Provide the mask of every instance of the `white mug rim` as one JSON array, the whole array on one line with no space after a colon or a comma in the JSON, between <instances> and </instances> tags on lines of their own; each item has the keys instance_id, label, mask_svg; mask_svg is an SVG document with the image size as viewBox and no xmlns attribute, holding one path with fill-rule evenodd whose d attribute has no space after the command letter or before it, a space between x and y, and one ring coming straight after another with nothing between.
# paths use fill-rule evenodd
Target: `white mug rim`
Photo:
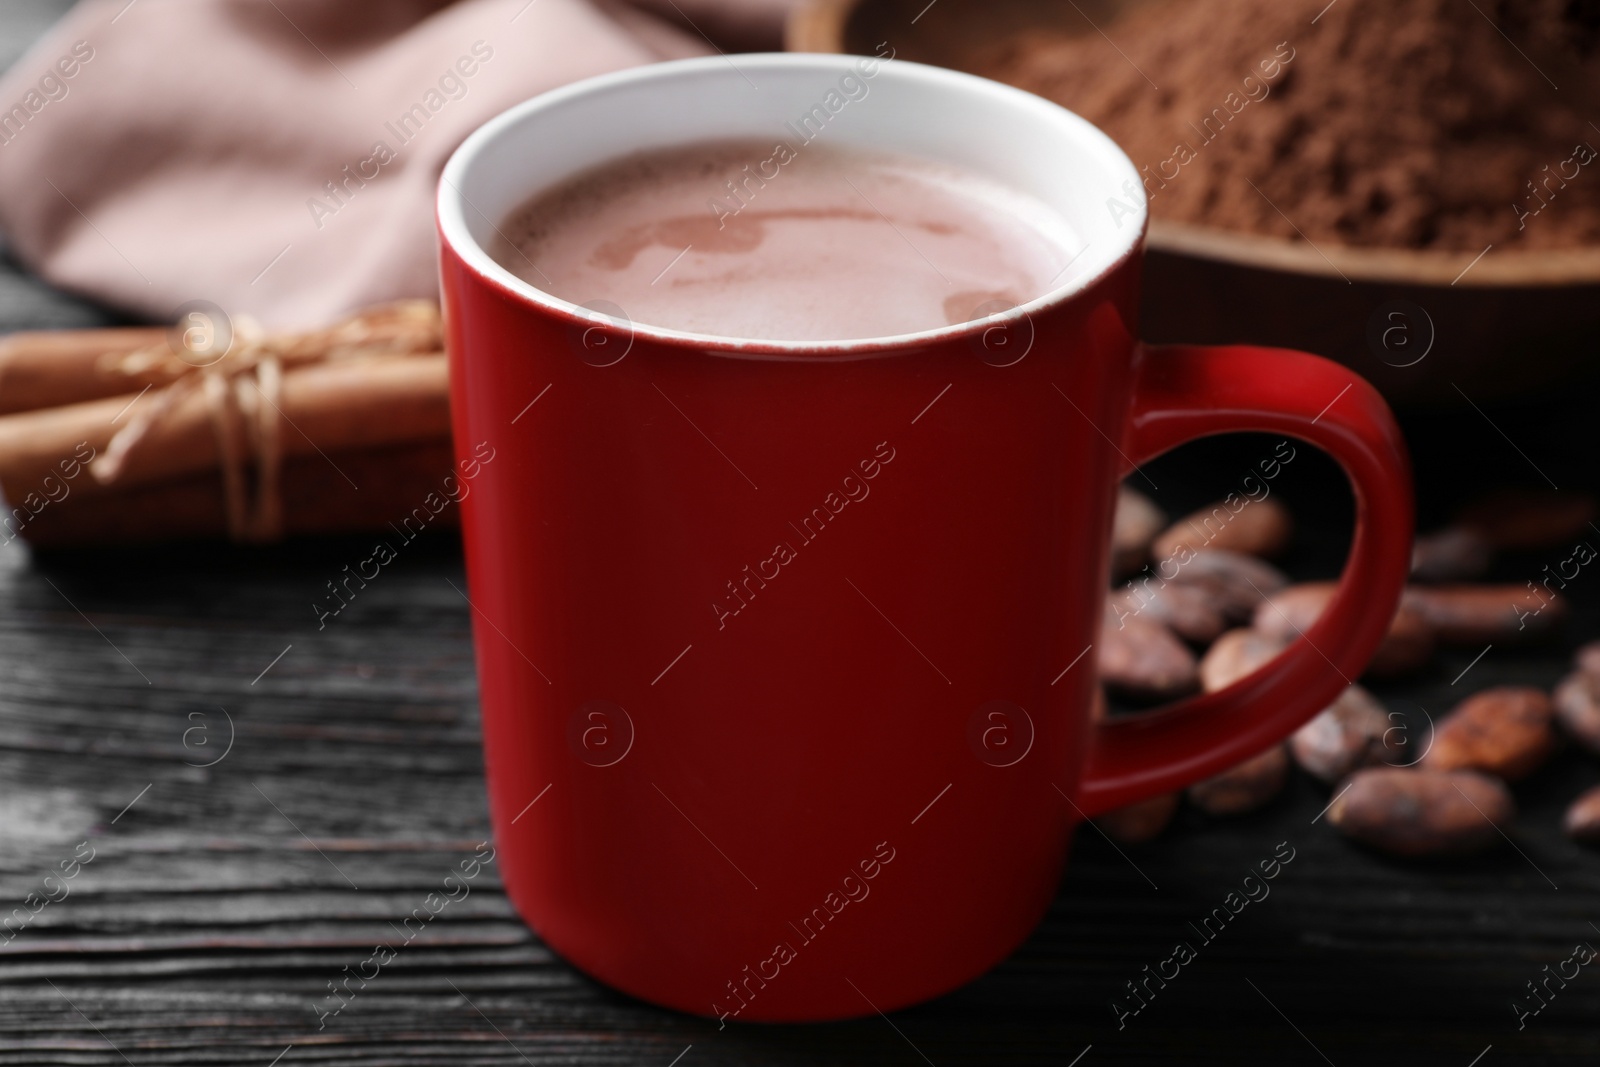
<instances>
[{"instance_id":1,"label":"white mug rim","mask_svg":"<svg viewBox=\"0 0 1600 1067\"><path fill-rule=\"evenodd\" d=\"M1108 135L1078 114L1031 93L975 75L905 60L884 59L900 76L962 86L962 91L985 94L999 106L1028 109L1057 123L1065 137L1112 169L1121 169L1140 194L1138 224L1127 229L1097 268L1080 273L1023 304L982 319L908 333L837 340L783 340L700 333L629 321L624 324L630 337L669 345L789 358L866 353L876 355L972 337L1029 320L1033 316L1064 303L1112 274L1144 245L1149 216L1138 171L1126 154ZM778 69L807 68L837 74L850 72L865 56L819 53L742 53L667 61L630 68L577 81L540 94L510 108L484 123L465 139L447 161L437 186L436 213L441 239L479 278L510 296L573 319L614 327L617 319L546 292L500 265L472 234L467 221L468 208L477 213L460 189L491 144L530 117L589 95L694 75L729 64L752 74Z\"/></svg>"}]
</instances>

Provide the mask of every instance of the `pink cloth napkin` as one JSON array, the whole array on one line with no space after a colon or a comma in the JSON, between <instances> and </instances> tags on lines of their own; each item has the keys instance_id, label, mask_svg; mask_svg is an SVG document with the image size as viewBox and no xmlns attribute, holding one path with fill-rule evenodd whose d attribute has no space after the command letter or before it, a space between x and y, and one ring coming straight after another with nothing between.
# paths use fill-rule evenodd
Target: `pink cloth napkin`
<instances>
[{"instance_id":1,"label":"pink cloth napkin","mask_svg":"<svg viewBox=\"0 0 1600 1067\"><path fill-rule=\"evenodd\" d=\"M84 0L0 80L0 229L21 260L58 286L161 320L188 301L205 300L284 329L319 324L362 305L436 293L432 194L446 158L470 131L505 108L555 86L592 75L662 60L751 47L777 47L786 0L211 0Z\"/></svg>"}]
</instances>

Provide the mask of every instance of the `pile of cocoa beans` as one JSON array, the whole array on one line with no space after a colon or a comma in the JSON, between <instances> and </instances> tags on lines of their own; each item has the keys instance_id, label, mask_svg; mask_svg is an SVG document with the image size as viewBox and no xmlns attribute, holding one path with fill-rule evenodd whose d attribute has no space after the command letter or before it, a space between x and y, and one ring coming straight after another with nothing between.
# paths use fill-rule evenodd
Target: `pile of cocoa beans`
<instances>
[{"instance_id":1,"label":"pile of cocoa beans","mask_svg":"<svg viewBox=\"0 0 1600 1067\"><path fill-rule=\"evenodd\" d=\"M1394 855L1461 855L1493 846L1515 816L1509 784L1531 774L1568 740L1600 756L1600 644L1599 640L1578 650L1572 671L1550 694L1538 688L1498 687L1471 693L1424 731L1412 731L1361 684L1354 684L1285 742L1187 790L1184 798L1169 793L1102 816L1096 822L1113 839L1133 843L1155 838L1171 821L1183 800L1213 816L1237 815L1266 805L1282 791L1294 766L1332 788L1325 821L1351 840ZM1148 704L1227 687L1272 659L1309 630L1334 593L1333 582L1292 583L1270 560L1282 554L1293 538L1293 517L1275 498L1223 501L1171 523L1151 500L1124 486L1118 499L1113 540L1114 578L1097 647L1100 682L1119 701ZM1442 646L1479 650L1541 640L1557 631L1571 611L1559 588L1594 556L1596 500L1584 493L1521 490L1491 493L1462 509L1450 525L1416 540L1410 585L1364 678L1393 678L1425 669ZM1497 553L1569 549L1572 557L1521 584L1482 583ZM1600 845L1599 785L1576 799L1566 815L1565 831L1576 840Z\"/></svg>"}]
</instances>

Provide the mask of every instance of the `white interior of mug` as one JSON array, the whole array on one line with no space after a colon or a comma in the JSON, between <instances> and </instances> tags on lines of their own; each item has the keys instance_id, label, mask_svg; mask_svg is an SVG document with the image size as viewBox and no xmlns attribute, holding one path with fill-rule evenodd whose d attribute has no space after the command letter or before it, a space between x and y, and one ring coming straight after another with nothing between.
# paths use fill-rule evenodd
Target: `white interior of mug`
<instances>
[{"instance_id":1,"label":"white interior of mug","mask_svg":"<svg viewBox=\"0 0 1600 1067\"><path fill-rule=\"evenodd\" d=\"M881 338L828 341L739 340L630 323L635 334L723 348L730 345L772 352L817 353L918 344L1020 318L1085 288L1136 248L1145 228L1146 213L1138 171L1115 143L1086 120L1040 97L975 76L892 59L818 54L742 54L667 62L584 80L529 100L490 120L467 139L448 162L439 187L438 212L443 237L468 265L485 277L532 302L603 323L605 316L543 292L503 267L489 253L501 222L534 195L590 168L640 152L706 141L740 139L788 141L817 129L830 145L900 153L975 171L1030 195L1058 212L1079 236L1083 247L1056 287L1032 301L982 321Z\"/></svg>"}]
</instances>

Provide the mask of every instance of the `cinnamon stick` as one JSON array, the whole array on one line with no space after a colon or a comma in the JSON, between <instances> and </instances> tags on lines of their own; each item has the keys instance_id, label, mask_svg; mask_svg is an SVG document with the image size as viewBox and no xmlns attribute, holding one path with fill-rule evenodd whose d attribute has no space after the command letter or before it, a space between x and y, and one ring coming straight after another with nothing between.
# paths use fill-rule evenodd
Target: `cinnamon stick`
<instances>
[{"instance_id":1,"label":"cinnamon stick","mask_svg":"<svg viewBox=\"0 0 1600 1067\"><path fill-rule=\"evenodd\" d=\"M457 471L448 439L287 458L281 472L285 536L380 531L393 543L413 538L424 529L454 528L460 522L454 500L471 491L471 483ZM77 486L91 478L86 474L62 483L70 488L58 501L37 500L38 513L14 513L0 529L0 543L19 534L37 549L64 549L227 537L221 472L213 471L139 488L112 486L91 497L77 497Z\"/></svg>"},{"instance_id":2,"label":"cinnamon stick","mask_svg":"<svg viewBox=\"0 0 1600 1067\"><path fill-rule=\"evenodd\" d=\"M127 328L15 333L0 339L0 414L39 409L138 392L148 385L160 386L172 380L172 368L164 365L137 367L120 365L115 357L166 343L167 331L159 327Z\"/></svg>"},{"instance_id":3,"label":"cinnamon stick","mask_svg":"<svg viewBox=\"0 0 1600 1067\"><path fill-rule=\"evenodd\" d=\"M439 354L428 356L387 356L349 359L304 365L285 374L277 405L282 415L281 443L284 459L417 442L448 442L450 436L447 359ZM47 477L60 478L60 462L81 452L104 453L113 435L134 413L139 404L154 402L154 390L142 397L134 394L0 416L0 489L13 504L41 488ZM118 491L152 485L218 470L224 460L203 389L190 390L149 431L137 449L130 453L114 484ZM74 478L71 494L87 498L112 491L90 475ZM263 403L271 403L252 385L245 386Z\"/></svg>"},{"instance_id":4,"label":"cinnamon stick","mask_svg":"<svg viewBox=\"0 0 1600 1067\"><path fill-rule=\"evenodd\" d=\"M248 315L229 320L218 311L225 321L227 349L213 353L183 351L187 338L178 327L144 327L15 333L0 339L0 414L62 406L139 392L147 386L161 387L198 368L220 364L265 335ZM269 337L272 352L288 367L304 362L381 355L432 353L443 348L442 326L437 305L429 300L406 300L367 308L324 328Z\"/></svg>"},{"instance_id":5,"label":"cinnamon stick","mask_svg":"<svg viewBox=\"0 0 1600 1067\"><path fill-rule=\"evenodd\" d=\"M246 315L227 322L226 348L216 353L179 350L161 328L23 334L0 340L0 490L5 498L0 541L22 536L41 548L219 536L260 543L293 534L385 529L397 519L408 530L454 522L451 503L469 491L451 456L447 365L438 306L430 301L401 301L364 310L322 329L269 336Z\"/></svg>"}]
</instances>

